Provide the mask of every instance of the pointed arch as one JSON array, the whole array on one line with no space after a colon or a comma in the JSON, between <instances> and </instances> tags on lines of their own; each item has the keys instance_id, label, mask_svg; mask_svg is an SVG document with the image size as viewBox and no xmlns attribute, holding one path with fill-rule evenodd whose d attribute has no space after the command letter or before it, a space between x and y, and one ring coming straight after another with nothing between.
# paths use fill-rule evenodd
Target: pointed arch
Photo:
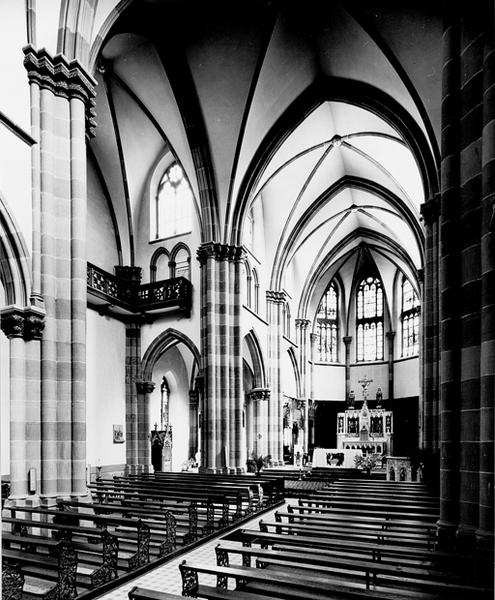
<instances>
[{"instance_id":1,"label":"pointed arch","mask_svg":"<svg viewBox=\"0 0 495 600\"><path fill-rule=\"evenodd\" d=\"M170 277L177 277L181 276L187 279L191 279L191 253L189 247L183 242L178 242L171 251L170 256ZM186 255L178 263L177 258L180 252Z\"/></svg>"},{"instance_id":2,"label":"pointed arch","mask_svg":"<svg viewBox=\"0 0 495 600\"><path fill-rule=\"evenodd\" d=\"M300 373L296 354L294 348L290 347L287 351L293 368L296 385L296 389L298 398L302 398L301 381Z\"/></svg>"},{"instance_id":3,"label":"pointed arch","mask_svg":"<svg viewBox=\"0 0 495 600\"><path fill-rule=\"evenodd\" d=\"M266 387L267 382L264 357L258 337L253 328L245 335L245 340L251 356L254 370L254 381L255 387L264 388Z\"/></svg>"},{"instance_id":4,"label":"pointed arch","mask_svg":"<svg viewBox=\"0 0 495 600\"><path fill-rule=\"evenodd\" d=\"M0 279L5 289L6 301L7 305L15 305L23 307L29 304L31 289L30 261L27 247L22 234L6 203L0 194Z\"/></svg>"},{"instance_id":5,"label":"pointed arch","mask_svg":"<svg viewBox=\"0 0 495 600\"><path fill-rule=\"evenodd\" d=\"M151 258L150 263L150 282L154 282L158 280L156 278L157 270L157 264L161 257L166 257L170 261L170 255L167 249L163 247L159 247L154 253Z\"/></svg>"},{"instance_id":6,"label":"pointed arch","mask_svg":"<svg viewBox=\"0 0 495 600\"><path fill-rule=\"evenodd\" d=\"M183 343L191 352L194 358L196 368L199 368L201 356L197 347L189 337L183 333L173 328L168 328L154 339L149 346L143 356L142 365L143 378L147 381L151 381L154 367L157 361L166 350L179 343Z\"/></svg>"}]
</instances>

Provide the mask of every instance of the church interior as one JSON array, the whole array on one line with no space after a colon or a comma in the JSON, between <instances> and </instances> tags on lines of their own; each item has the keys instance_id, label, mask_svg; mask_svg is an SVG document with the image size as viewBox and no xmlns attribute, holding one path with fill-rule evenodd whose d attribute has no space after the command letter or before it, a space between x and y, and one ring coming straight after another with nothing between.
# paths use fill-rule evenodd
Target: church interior
<instances>
[{"instance_id":1,"label":"church interior","mask_svg":"<svg viewBox=\"0 0 495 600\"><path fill-rule=\"evenodd\" d=\"M27 0L0 4L0 149L0 372L3 600L48 599L169 600L183 596L237 600L363 598L363 594L377 599L493 597L493 519L495 328L495 24L493 3L484 0L472 7L439 2L248 0ZM158 572L178 581L137 579Z\"/></svg>"}]
</instances>

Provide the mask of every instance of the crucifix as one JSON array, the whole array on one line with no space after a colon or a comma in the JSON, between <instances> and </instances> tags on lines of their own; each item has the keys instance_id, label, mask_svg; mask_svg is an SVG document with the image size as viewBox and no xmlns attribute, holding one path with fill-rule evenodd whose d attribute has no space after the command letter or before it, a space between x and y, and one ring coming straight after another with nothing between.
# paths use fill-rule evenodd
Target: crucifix
<instances>
[{"instance_id":1,"label":"crucifix","mask_svg":"<svg viewBox=\"0 0 495 600\"><path fill-rule=\"evenodd\" d=\"M373 382L373 380L371 379L367 379L366 374L363 379L357 381L362 385L363 391L363 400L367 400L369 384Z\"/></svg>"}]
</instances>

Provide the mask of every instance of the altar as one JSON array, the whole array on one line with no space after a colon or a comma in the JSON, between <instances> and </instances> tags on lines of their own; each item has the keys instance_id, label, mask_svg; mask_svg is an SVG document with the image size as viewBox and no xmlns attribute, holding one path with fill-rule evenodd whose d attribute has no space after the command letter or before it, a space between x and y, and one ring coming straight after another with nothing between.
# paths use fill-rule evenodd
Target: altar
<instances>
[{"instance_id":1,"label":"altar","mask_svg":"<svg viewBox=\"0 0 495 600\"><path fill-rule=\"evenodd\" d=\"M316 448L313 450L312 463L312 468L355 468L355 464L354 460L355 456L364 454L361 449L342 449L336 448L332 449L322 448Z\"/></svg>"},{"instance_id":2,"label":"altar","mask_svg":"<svg viewBox=\"0 0 495 600\"><path fill-rule=\"evenodd\" d=\"M349 405L346 411L337 414L337 444L338 450L360 450L364 454L374 454L391 455L393 451L393 414L391 410L386 410L381 406L382 402L381 388L378 388L375 408L368 408L368 396L367 389L372 380L365 378L359 381L363 387L363 403L360 408L354 407L354 391L349 396Z\"/></svg>"}]
</instances>

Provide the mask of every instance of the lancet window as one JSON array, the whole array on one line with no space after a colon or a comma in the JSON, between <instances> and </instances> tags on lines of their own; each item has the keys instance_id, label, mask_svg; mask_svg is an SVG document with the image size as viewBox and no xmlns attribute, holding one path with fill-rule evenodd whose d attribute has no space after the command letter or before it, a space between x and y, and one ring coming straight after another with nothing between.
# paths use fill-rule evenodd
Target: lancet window
<instances>
[{"instance_id":1,"label":"lancet window","mask_svg":"<svg viewBox=\"0 0 495 600\"><path fill-rule=\"evenodd\" d=\"M316 348L317 360L321 362L338 362L338 292L337 287L334 282L331 282L324 294L319 305L316 318L316 327L317 343Z\"/></svg>"},{"instance_id":2,"label":"lancet window","mask_svg":"<svg viewBox=\"0 0 495 600\"><path fill-rule=\"evenodd\" d=\"M383 360L383 330L384 326L383 321L384 312L383 307L383 290L382 285L379 279L371 276L362 280L357 289L356 306L357 360L359 362Z\"/></svg>"}]
</instances>

